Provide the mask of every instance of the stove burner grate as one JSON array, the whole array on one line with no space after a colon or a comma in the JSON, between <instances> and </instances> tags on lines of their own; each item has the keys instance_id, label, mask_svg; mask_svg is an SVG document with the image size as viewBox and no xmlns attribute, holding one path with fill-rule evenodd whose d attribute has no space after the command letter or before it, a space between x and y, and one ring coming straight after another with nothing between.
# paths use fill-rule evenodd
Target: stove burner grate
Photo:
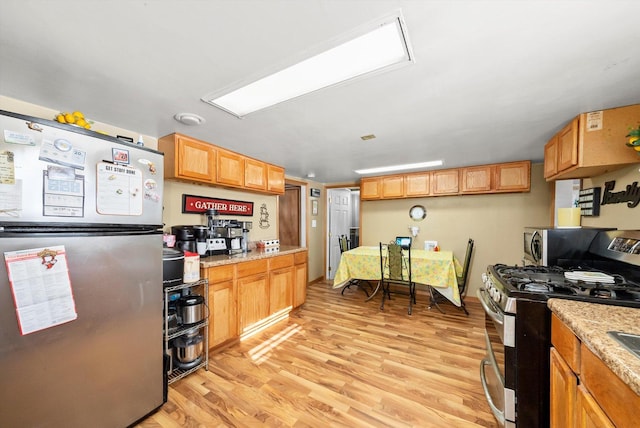
<instances>
[{"instance_id":1,"label":"stove burner grate","mask_svg":"<svg viewBox=\"0 0 640 428\"><path fill-rule=\"evenodd\" d=\"M533 295L540 295L565 296L573 298L584 298L590 300L612 300L640 302L640 284L626 280L622 275L612 274L594 269L581 267L566 269L555 266L517 266L495 265L494 270L500 280L515 290ZM583 281L566 279L564 273L575 270L606 273L615 278L613 283Z\"/></svg>"}]
</instances>

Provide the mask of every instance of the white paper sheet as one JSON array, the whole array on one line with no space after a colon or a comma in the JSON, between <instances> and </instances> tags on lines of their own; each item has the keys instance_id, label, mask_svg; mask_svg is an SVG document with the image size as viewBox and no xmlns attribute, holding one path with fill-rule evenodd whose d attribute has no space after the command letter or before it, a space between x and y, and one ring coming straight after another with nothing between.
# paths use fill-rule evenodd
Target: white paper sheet
<instances>
[{"instance_id":1,"label":"white paper sheet","mask_svg":"<svg viewBox=\"0 0 640 428\"><path fill-rule=\"evenodd\" d=\"M77 317L64 246L60 245L46 248L37 248L4 253L10 284L14 299L19 326L23 335L75 320Z\"/></svg>"}]
</instances>

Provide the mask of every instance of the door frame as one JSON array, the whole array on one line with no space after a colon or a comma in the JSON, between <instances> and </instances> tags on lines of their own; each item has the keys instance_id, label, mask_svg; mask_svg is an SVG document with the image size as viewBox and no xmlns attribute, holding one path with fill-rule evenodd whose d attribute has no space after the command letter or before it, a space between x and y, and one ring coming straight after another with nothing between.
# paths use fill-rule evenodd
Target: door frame
<instances>
[{"instance_id":1,"label":"door frame","mask_svg":"<svg viewBox=\"0 0 640 428\"><path fill-rule=\"evenodd\" d=\"M341 184L325 185L325 196L326 218L324 229L324 261L323 268L324 266L323 274L326 279L326 273L328 272L330 260L329 261L330 232L331 216L329 202L329 190L338 189L346 189L360 192L360 185L357 183L339 183ZM361 228L362 222L362 211L360 205L362 204L358 204L358 223ZM360 240L362 236L362 231L360 228Z\"/></svg>"},{"instance_id":2,"label":"door frame","mask_svg":"<svg viewBox=\"0 0 640 428\"><path fill-rule=\"evenodd\" d=\"M300 189L299 214L299 222L300 220L299 229L300 247L306 247L309 240L307 224L307 218L309 201L308 190L308 184L307 182L291 179L285 177L285 186L289 185L301 188ZM278 217L279 219L280 207L280 197L277 198L277 207Z\"/></svg>"}]
</instances>

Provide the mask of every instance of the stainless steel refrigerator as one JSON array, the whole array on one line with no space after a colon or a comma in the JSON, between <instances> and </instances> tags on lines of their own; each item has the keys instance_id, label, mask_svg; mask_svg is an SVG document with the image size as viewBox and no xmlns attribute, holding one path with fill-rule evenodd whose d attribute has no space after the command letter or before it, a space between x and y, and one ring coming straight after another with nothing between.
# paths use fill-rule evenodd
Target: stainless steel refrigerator
<instances>
[{"instance_id":1,"label":"stainless steel refrigerator","mask_svg":"<svg viewBox=\"0 0 640 428\"><path fill-rule=\"evenodd\" d=\"M4 256L4 263L0 263L0 426L8 427L124 427L132 424L162 406L164 382L162 334L162 229L163 155L159 152L80 128L0 110L0 256Z\"/></svg>"}]
</instances>

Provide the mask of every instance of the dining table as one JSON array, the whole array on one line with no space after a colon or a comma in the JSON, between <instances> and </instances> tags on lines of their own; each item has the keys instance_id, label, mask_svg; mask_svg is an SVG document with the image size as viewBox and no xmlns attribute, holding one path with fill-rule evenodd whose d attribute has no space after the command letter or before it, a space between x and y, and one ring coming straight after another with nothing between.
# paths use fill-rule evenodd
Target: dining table
<instances>
[{"instance_id":1,"label":"dining table","mask_svg":"<svg viewBox=\"0 0 640 428\"><path fill-rule=\"evenodd\" d=\"M462 266L454 256L452 251L434 251L418 249L411 249L411 260L412 282L433 287L441 294L455 305L461 307L461 300L456 277L462 274ZM333 288L340 288L346 285L350 280L355 279L369 281L378 281L378 285L367 300L371 299L376 294L380 287L381 271L381 258L379 246L360 246L342 253L334 279Z\"/></svg>"}]
</instances>

